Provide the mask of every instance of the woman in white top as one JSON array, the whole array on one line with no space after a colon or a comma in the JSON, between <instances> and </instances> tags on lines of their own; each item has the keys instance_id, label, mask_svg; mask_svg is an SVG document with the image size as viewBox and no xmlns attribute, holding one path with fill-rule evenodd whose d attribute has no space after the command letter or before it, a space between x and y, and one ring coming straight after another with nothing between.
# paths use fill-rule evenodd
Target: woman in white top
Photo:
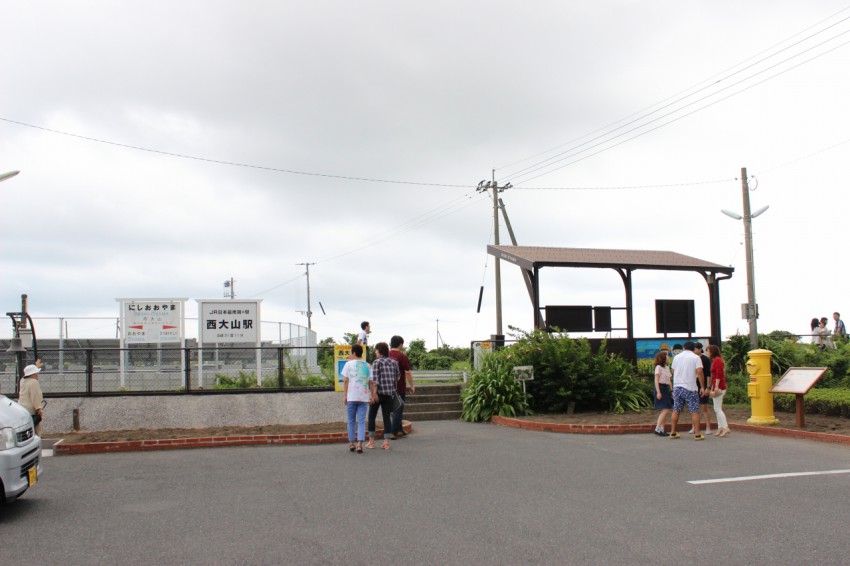
<instances>
[{"instance_id":1,"label":"woman in white top","mask_svg":"<svg viewBox=\"0 0 850 566\"><path fill-rule=\"evenodd\" d=\"M661 411L659 415L655 429L654 434L661 436L667 436L665 429L665 420L670 413L673 407L672 391L671 387L672 373L667 364L667 351L661 351L655 357L654 383L655 393L654 405L655 409Z\"/></svg>"}]
</instances>

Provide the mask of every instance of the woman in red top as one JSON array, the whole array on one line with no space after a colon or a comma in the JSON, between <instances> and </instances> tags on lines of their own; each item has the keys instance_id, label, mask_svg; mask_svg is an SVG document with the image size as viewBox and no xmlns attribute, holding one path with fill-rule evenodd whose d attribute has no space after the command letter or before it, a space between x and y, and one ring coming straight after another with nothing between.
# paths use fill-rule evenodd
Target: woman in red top
<instances>
[{"instance_id":1,"label":"woman in red top","mask_svg":"<svg viewBox=\"0 0 850 566\"><path fill-rule=\"evenodd\" d=\"M720 349L717 345L709 345L707 349L709 356L712 360L711 371L711 378L710 395L713 400L714 409L717 419L718 429L715 435L722 437L728 436L730 432L725 414L722 408L722 404L726 389L725 363L721 356Z\"/></svg>"}]
</instances>

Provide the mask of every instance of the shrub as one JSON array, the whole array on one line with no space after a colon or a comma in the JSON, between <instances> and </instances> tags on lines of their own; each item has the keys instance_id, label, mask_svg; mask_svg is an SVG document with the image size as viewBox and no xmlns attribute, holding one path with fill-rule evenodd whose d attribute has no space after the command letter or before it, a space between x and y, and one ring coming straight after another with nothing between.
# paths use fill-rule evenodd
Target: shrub
<instances>
[{"instance_id":1,"label":"shrub","mask_svg":"<svg viewBox=\"0 0 850 566\"><path fill-rule=\"evenodd\" d=\"M850 389L813 389L804 396L804 412L809 413L850 418ZM796 410L796 395L774 395L774 405L777 410L792 412Z\"/></svg>"},{"instance_id":2,"label":"shrub","mask_svg":"<svg viewBox=\"0 0 850 566\"><path fill-rule=\"evenodd\" d=\"M515 380L512 373L512 366L500 353L486 357L482 362L480 369L474 372L470 381L462 394L463 407L461 416L463 420L472 422L487 421L494 415L509 417L531 414L529 408L526 396L523 392L521 383Z\"/></svg>"},{"instance_id":3,"label":"shrub","mask_svg":"<svg viewBox=\"0 0 850 566\"><path fill-rule=\"evenodd\" d=\"M451 369L455 361L452 357L438 354L434 351L423 354L419 359L418 369L425 370L446 370Z\"/></svg>"},{"instance_id":4,"label":"shrub","mask_svg":"<svg viewBox=\"0 0 850 566\"><path fill-rule=\"evenodd\" d=\"M560 413L566 412L573 406L584 410L601 409L615 410L619 408L649 406L650 401L644 385L636 378L634 365L616 356L606 354L604 341L598 353L593 353L588 340L570 338L536 330L530 333L520 333L518 342L506 349L505 359L515 365L534 365L535 378L527 386L532 395L531 404L534 411ZM641 390L647 399L641 399Z\"/></svg>"},{"instance_id":5,"label":"shrub","mask_svg":"<svg viewBox=\"0 0 850 566\"><path fill-rule=\"evenodd\" d=\"M246 372L239 370L237 376L233 377L223 374L216 374L213 389L238 389L257 388L257 378L255 372Z\"/></svg>"}]
</instances>

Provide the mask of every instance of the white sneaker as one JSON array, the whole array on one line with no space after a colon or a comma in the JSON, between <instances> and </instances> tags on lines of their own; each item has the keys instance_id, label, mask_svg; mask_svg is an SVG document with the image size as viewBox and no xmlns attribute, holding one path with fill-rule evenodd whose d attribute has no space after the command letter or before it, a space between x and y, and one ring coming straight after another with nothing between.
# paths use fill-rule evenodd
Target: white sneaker
<instances>
[{"instance_id":1,"label":"white sneaker","mask_svg":"<svg viewBox=\"0 0 850 566\"><path fill-rule=\"evenodd\" d=\"M688 434L694 434L694 428L692 427L688 432Z\"/></svg>"}]
</instances>

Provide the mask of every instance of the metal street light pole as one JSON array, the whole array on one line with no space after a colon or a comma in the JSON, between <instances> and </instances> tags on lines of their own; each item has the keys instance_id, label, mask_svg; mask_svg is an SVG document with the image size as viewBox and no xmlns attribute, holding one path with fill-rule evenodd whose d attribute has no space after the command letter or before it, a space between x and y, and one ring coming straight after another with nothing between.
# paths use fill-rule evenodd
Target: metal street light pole
<instances>
[{"instance_id":1,"label":"metal street light pole","mask_svg":"<svg viewBox=\"0 0 850 566\"><path fill-rule=\"evenodd\" d=\"M741 174L743 201L743 216L727 210L720 210L725 214L737 220L743 220L744 224L745 249L747 269L747 288L748 302L742 310L742 317L748 319L750 343L753 350L758 348L758 332L757 327L758 309L755 296L754 267L752 228L752 219L760 215L768 209L769 205L751 213L749 194L749 188L746 168L741 168Z\"/></svg>"}]
</instances>

